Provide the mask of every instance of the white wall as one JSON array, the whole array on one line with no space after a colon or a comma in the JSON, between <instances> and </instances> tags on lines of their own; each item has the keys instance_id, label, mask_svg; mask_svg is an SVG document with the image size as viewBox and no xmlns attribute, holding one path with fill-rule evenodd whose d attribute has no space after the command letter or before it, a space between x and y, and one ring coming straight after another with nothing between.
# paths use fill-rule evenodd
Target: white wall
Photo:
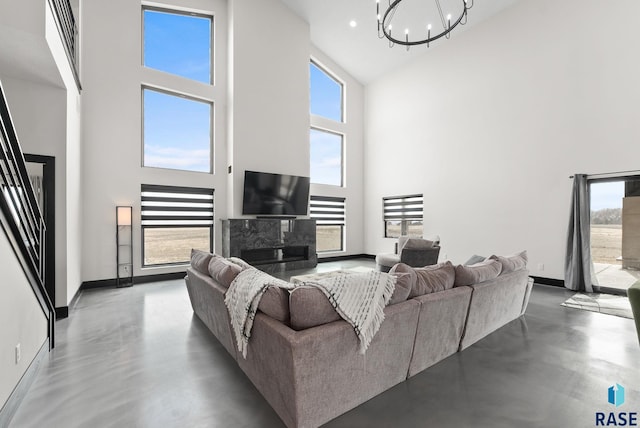
<instances>
[{"instance_id":1,"label":"white wall","mask_svg":"<svg viewBox=\"0 0 640 428\"><path fill-rule=\"evenodd\" d=\"M66 112L64 124L65 130L65 137L63 142L65 150L64 168L65 178L65 199L56 198L56 204L65 203L64 217L60 218L56 215L56 222L65 221L65 234L63 238L66 244L66 254L55 255L65 260L65 269L66 279L64 292L58 293L62 285L56 282L56 307L58 301L65 301L61 306L67 306L70 302L82 284L81 271L82 220L81 191L82 183L81 140L80 136L81 120L81 97L61 38L56 23L53 12L47 2L45 17L45 38L58 72L66 89L62 109Z\"/></svg>"},{"instance_id":2,"label":"white wall","mask_svg":"<svg viewBox=\"0 0 640 428\"><path fill-rule=\"evenodd\" d=\"M638 169L640 126L636 112L640 101L640 58L635 53L640 30L635 21L640 5L632 0L611 2L581 1L524 0L503 13L463 33L457 33L414 63L371 84L366 91L365 200L365 243L368 254L392 250L394 241L382 238L382 196L423 192L425 235L440 234L444 253L455 262L463 262L473 254L508 254L527 248L532 275L562 279L571 182L568 177L574 173L600 173Z\"/></svg>"},{"instance_id":3,"label":"white wall","mask_svg":"<svg viewBox=\"0 0 640 428\"><path fill-rule=\"evenodd\" d=\"M231 22L229 67L230 85L229 92L230 136L229 140L230 160L233 169L230 200L231 206L227 212L229 217L241 217L244 171L248 170L304 176L309 176L309 66L310 44L308 24L292 12L280 0L229 0L229 13Z\"/></svg>"},{"instance_id":4,"label":"white wall","mask_svg":"<svg viewBox=\"0 0 640 428\"><path fill-rule=\"evenodd\" d=\"M4 231L0 227L0 260L2 260L2 296L0 303L0 409L2 407L40 349L47 339L47 322L45 317L26 277L8 241ZM21 359L17 364L15 358L15 347L20 342L21 354Z\"/></svg>"},{"instance_id":5,"label":"white wall","mask_svg":"<svg viewBox=\"0 0 640 428\"><path fill-rule=\"evenodd\" d=\"M216 213L226 212L226 64L227 50L226 2L219 0L192 0L179 2L182 9L214 15L215 86L206 85L154 70L146 69L141 65L141 2L127 0L116 0L107 2L83 2L82 9L83 41L82 45L83 121L82 125L83 201L83 247L82 280L87 281L114 278L116 274L115 261L115 205L132 205L134 225L134 276L182 271L185 267L141 268L140 227L140 184L149 184L215 188ZM190 95L214 101L215 116L214 129L214 175L209 174L142 167L141 84L175 90ZM215 228L215 247L220 248L221 227L219 221ZM170 6L171 2L154 2L153 4Z\"/></svg>"},{"instance_id":6,"label":"white wall","mask_svg":"<svg viewBox=\"0 0 640 428\"><path fill-rule=\"evenodd\" d=\"M346 255L362 254L364 250L363 196L364 192L363 182L364 172L364 141L363 137L364 129L364 89L362 85L329 57L316 47L312 46L311 57L343 82L345 90L345 122L338 123L319 117L315 118L314 125L345 134L344 146L344 187L316 184L311 185L311 194L316 195L342 197L346 198L346 211L345 242L344 251L320 253L319 258Z\"/></svg>"}]
</instances>

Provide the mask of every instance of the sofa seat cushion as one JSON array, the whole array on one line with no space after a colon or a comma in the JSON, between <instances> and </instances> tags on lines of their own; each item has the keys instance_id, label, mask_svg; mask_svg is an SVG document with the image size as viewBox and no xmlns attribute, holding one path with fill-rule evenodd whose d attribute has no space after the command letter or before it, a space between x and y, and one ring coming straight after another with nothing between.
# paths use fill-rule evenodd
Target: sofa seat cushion
<instances>
[{"instance_id":1,"label":"sofa seat cushion","mask_svg":"<svg viewBox=\"0 0 640 428\"><path fill-rule=\"evenodd\" d=\"M416 276L409 294L409 298L453 288L455 279L455 269L449 260L438 264L417 268L411 267L403 263L399 263L390 270L391 274L406 273L411 273Z\"/></svg>"},{"instance_id":2,"label":"sofa seat cushion","mask_svg":"<svg viewBox=\"0 0 640 428\"><path fill-rule=\"evenodd\" d=\"M400 257L398 254L390 253L377 254L375 260L377 265L391 267L400 262Z\"/></svg>"},{"instance_id":3,"label":"sofa seat cushion","mask_svg":"<svg viewBox=\"0 0 640 428\"><path fill-rule=\"evenodd\" d=\"M489 259L482 262L467 266L459 265L455 267L455 286L467 286L487 281L495 278L500 274L502 267L501 263L496 260Z\"/></svg>"},{"instance_id":4,"label":"sofa seat cushion","mask_svg":"<svg viewBox=\"0 0 640 428\"><path fill-rule=\"evenodd\" d=\"M526 269L528 260L527 252L526 250L510 256L502 256L492 255L487 259L498 261L502 266L501 275L520 270Z\"/></svg>"}]
</instances>

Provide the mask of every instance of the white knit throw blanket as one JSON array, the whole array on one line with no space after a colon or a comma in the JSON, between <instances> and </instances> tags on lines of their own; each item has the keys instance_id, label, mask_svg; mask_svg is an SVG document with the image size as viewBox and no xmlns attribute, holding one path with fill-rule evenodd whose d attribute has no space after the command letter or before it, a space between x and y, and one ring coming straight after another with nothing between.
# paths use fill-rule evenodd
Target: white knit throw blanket
<instances>
[{"instance_id":1,"label":"white knit throw blanket","mask_svg":"<svg viewBox=\"0 0 640 428\"><path fill-rule=\"evenodd\" d=\"M278 279L257 269L251 268L241 271L231 283L225 295L225 305L227 306L238 349L246 359L248 344L254 319L262 296L269 286L275 286L288 289L294 288L292 284Z\"/></svg>"},{"instance_id":2,"label":"white knit throw blanket","mask_svg":"<svg viewBox=\"0 0 640 428\"><path fill-rule=\"evenodd\" d=\"M395 289L395 277L389 274L376 271L371 271L364 273L347 273L304 284L317 287L325 294L340 316L352 325L360 342L360 353L364 354L384 320L384 308L389 301Z\"/></svg>"}]
</instances>

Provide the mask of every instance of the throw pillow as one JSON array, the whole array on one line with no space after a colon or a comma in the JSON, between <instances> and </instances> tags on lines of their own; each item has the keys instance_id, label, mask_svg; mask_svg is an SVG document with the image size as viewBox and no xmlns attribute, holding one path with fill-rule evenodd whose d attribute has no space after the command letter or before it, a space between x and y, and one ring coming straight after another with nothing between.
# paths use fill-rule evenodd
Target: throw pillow
<instances>
[{"instance_id":1,"label":"throw pillow","mask_svg":"<svg viewBox=\"0 0 640 428\"><path fill-rule=\"evenodd\" d=\"M453 288L455 279L455 269L453 265L449 260L441 263L420 268L413 268L403 263L397 264L389 273L409 273L413 272L415 276L409 298Z\"/></svg>"},{"instance_id":2,"label":"throw pillow","mask_svg":"<svg viewBox=\"0 0 640 428\"><path fill-rule=\"evenodd\" d=\"M525 269L527 264L528 258L526 250L519 253L506 257L493 255L488 258L492 260L496 260L502 265L502 269L501 274L504 274L520 270Z\"/></svg>"},{"instance_id":3,"label":"throw pillow","mask_svg":"<svg viewBox=\"0 0 640 428\"><path fill-rule=\"evenodd\" d=\"M223 287L228 288L237 275L242 271L241 267L219 256L213 256L210 261L208 267L208 274Z\"/></svg>"},{"instance_id":4,"label":"throw pillow","mask_svg":"<svg viewBox=\"0 0 640 428\"><path fill-rule=\"evenodd\" d=\"M335 321L340 320L340 316L335 310L323 292L315 287L301 286L290 291L289 302L291 328L295 330L302 330Z\"/></svg>"},{"instance_id":5,"label":"throw pillow","mask_svg":"<svg viewBox=\"0 0 640 428\"><path fill-rule=\"evenodd\" d=\"M473 255L465 262L464 263L465 266L467 266L475 264L482 262L486 260L486 257L477 255Z\"/></svg>"},{"instance_id":6,"label":"throw pillow","mask_svg":"<svg viewBox=\"0 0 640 428\"><path fill-rule=\"evenodd\" d=\"M395 273L396 282L394 291L388 304L391 305L406 301L411 291L412 286L415 281L415 273Z\"/></svg>"},{"instance_id":7,"label":"throw pillow","mask_svg":"<svg viewBox=\"0 0 640 428\"><path fill-rule=\"evenodd\" d=\"M400 254L406 243L409 238L409 236L405 235L403 235L398 238L397 247L397 254Z\"/></svg>"},{"instance_id":8,"label":"throw pillow","mask_svg":"<svg viewBox=\"0 0 640 428\"><path fill-rule=\"evenodd\" d=\"M455 267L455 286L465 286L484 282L495 278L501 273L502 265L497 260L487 260L485 261L468 266L459 265Z\"/></svg>"},{"instance_id":9,"label":"throw pillow","mask_svg":"<svg viewBox=\"0 0 640 428\"><path fill-rule=\"evenodd\" d=\"M228 257L227 260L241 267L243 270L249 268L253 268L253 267L242 259L237 257Z\"/></svg>"},{"instance_id":10,"label":"throw pillow","mask_svg":"<svg viewBox=\"0 0 640 428\"><path fill-rule=\"evenodd\" d=\"M434 246L434 242L429 240L418 238L408 238L403 248L410 249L423 249L430 248Z\"/></svg>"},{"instance_id":11,"label":"throw pillow","mask_svg":"<svg viewBox=\"0 0 640 428\"><path fill-rule=\"evenodd\" d=\"M279 287L272 286L267 288L261 298L258 309L270 317L287 324L289 323L289 291Z\"/></svg>"},{"instance_id":12,"label":"throw pillow","mask_svg":"<svg viewBox=\"0 0 640 428\"><path fill-rule=\"evenodd\" d=\"M202 251L203 250L191 249L191 255L190 259L191 267L201 273L205 274L209 274L208 269L209 264L211 259L214 255L208 252Z\"/></svg>"}]
</instances>

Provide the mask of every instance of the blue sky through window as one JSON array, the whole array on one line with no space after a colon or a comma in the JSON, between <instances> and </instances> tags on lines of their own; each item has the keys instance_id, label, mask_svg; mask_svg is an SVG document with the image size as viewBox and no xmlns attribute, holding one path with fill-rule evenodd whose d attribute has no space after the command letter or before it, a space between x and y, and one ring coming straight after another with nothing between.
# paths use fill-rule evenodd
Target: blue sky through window
<instances>
[{"instance_id":1,"label":"blue sky through window","mask_svg":"<svg viewBox=\"0 0 640 428\"><path fill-rule=\"evenodd\" d=\"M343 122L342 111L342 107L343 89L342 85L326 73L315 64L310 61L310 110L311 114L321 116L339 122Z\"/></svg>"},{"instance_id":2,"label":"blue sky through window","mask_svg":"<svg viewBox=\"0 0 640 428\"><path fill-rule=\"evenodd\" d=\"M322 184L342 186L342 135L331 133L316 129L311 129L310 134L310 152L311 164L310 168L311 182L317 184Z\"/></svg>"},{"instance_id":3,"label":"blue sky through window","mask_svg":"<svg viewBox=\"0 0 640 428\"><path fill-rule=\"evenodd\" d=\"M591 210L595 211L606 208L622 208L622 199L624 198L625 188L624 181L618 181L614 182L608 182L592 183L590 187Z\"/></svg>"},{"instance_id":4,"label":"blue sky through window","mask_svg":"<svg viewBox=\"0 0 640 428\"><path fill-rule=\"evenodd\" d=\"M212 131L211 127L212 107L210 103L168 94L144 88L143 95L144 101L144 166L166 168L202 172L211 172L211 139Z\"/></svg>"},{"instance_id":5,"label":"blue sky through window","mask_svg":"<svg viewBox=\"0 0 640 428\"><path fill-rule=\"evenodd\" d=\"M144 65L148 67L205 83L211 83L211 43L212 19L208 17L195 16L163 12L155 10L144 9Z\"/></svg>"}]
</instances>

